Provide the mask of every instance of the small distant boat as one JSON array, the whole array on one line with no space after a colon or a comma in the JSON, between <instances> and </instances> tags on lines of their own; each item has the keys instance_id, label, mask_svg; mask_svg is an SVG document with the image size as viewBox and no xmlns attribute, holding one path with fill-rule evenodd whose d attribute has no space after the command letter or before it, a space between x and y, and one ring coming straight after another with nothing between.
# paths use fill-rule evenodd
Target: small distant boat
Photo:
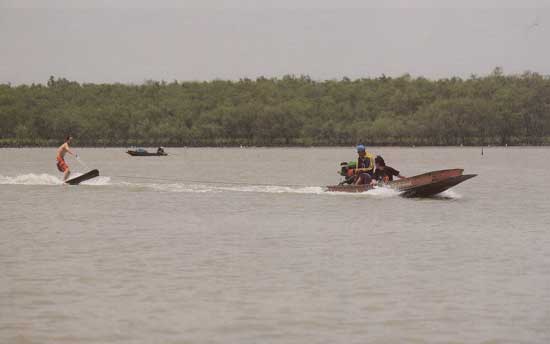
<instances>
[{"instance_id":1,"label":"small distant boat","mask_svg":"<svg viewBox=\"0 0 550 344\"><path fill-rule=\"evenodd\" d=\"M159 147L156 152L150 152L142 148L138 148L134 150L128 150L126 153L132 156L166 156L168 155L164 150L162 147Z\"/></svg>"},{"instance_id":2,"label":"small distant boat","mask_svg":"<svg viewBox=\"0 0 550 344\"><path fill-rule=\"evenodd\" d=\"M476 176L475 174L463 174L463 169L450 169L446 170L434 171L408 178L392 181L385 184L385 186L396 190L400 192L403 197L430 197L438 194L452 187ZM326 187L328 191L337 192L351 192L355 193L369 191L374 187L370 185L334 185Z\"/></svg>"}]
</instances>

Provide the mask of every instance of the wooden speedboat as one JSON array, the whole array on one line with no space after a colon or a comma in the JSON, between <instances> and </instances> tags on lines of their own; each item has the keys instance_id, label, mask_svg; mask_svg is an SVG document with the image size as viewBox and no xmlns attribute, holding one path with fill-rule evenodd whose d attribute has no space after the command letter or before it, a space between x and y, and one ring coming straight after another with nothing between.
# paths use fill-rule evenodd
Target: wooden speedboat
<instances>
[{"instance_id":1,"label":"wooden speedboat","mask_svg":"<svg viewBox=\"0 0 550 344\"><path fill-rule=\"evenodd\" d=\"M476 174L463 175L463 169L450 169L430 172L411 177L388 182L384 186L400 191L402 196L407 197L430 197L438 194L450 188L476 176ZM335 185L326 187L328 191L337 192L353 192L351 193L364 192L373 189L372 185Z\"/></svg>"}]
</instances>

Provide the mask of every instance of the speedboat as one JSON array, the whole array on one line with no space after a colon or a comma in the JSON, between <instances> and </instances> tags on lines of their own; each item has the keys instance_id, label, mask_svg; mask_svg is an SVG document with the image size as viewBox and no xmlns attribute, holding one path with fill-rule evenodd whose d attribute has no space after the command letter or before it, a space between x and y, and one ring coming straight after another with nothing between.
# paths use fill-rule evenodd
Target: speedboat
<instances>
[{"instance_id":1,"label":"speedboat","mask_svg":"<svg viewBox=\"0 0 550 344\"><path fill-rule=\"evenodd\" d=\"M382 186L394 189L401 192L401 196L408 197L430 197L438 194L446 190L476 176L476 174L463 174L464 169L448 169L429 172L411 177L392 181L380 185ZM327 186L327 191L338 192L349 192L356 193L369 191L376 186L367 185L337 185Z\"/></svg>"}]
</instances>

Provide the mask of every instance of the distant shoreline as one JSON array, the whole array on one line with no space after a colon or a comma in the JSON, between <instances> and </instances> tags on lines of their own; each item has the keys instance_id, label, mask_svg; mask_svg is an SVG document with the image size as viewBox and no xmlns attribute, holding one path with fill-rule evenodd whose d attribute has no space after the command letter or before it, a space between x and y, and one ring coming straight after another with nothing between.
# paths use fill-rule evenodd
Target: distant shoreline
<instances>
[{"instance_id":1,"label":"distant shoreline","mask_svg":"<svg viewBox=\"0 0 550 344\"><path fill-rule=\"evenodd\" d=\"M205 145L190 146L162 145L149 145L132 146L102 145L72 145L76 148L99 148L110 149L114 148L119 149L127 149L141 147L139 148L152 149L161 146L167 149L174 148L218 148L222 149L235 148L243 149L260 148L264 149L277 148L354 148L354 145L314 145L310 146L302 145L280 145L258 146L250 146L228 145L221 146ZM527 144L507 145L422 145L398 145L366 144L367 147L401 148L485 148L543 148L550 147L550 144L532 145ZM0 145L0 149L24 149L33 148L57 148L59 145Z\"/></svg>"},{"instance_id":2,"label":"distant shoreline","mask_svg":"<svg viewBox=\"0 0 550 344\"><path fill-rule=\"evenodd\" d=\"M217 80L209 82L148 82L142 85L88 84L51 76L46 85L38 84L20 86L0 85L0 146L58 146L67 135L73 135L75 145L102 147L112 146L225 147L253 146L272 147L348 146L360 143L379 146L471 146L491 145L526 146L550 145L550 76L529 72L518 75L505 75L499 67L490 74L482 77L440 79L433 81L408 75L396 78L383 76L376 78L316 81L306 76L286 76L282 78L231 81Z\"/></svg>"}]
</instances>

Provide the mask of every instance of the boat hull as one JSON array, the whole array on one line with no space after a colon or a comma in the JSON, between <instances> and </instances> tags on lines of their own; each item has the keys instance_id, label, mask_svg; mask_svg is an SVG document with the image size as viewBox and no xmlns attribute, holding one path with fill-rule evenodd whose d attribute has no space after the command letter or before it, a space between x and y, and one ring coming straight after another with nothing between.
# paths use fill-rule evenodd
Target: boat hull
<instances>
[{"instance_id":1,"label":"boat hull","mask_svg":"<svg viewBox=\"0 0 550 344\"><path fill-rule=\"evenodd\" d=\"M339 192L358 193L365 192L373 189L374 187L370 185L332 185L326 187L328 192Z\"/></svg>"},{"instance_id":2,"label":"boat hull","mask_svg":"<svg viewBox=\"0 0 550 344\"><path fill-rule=\"evenodd\" d=\"M475 174L470 174L466 175L463 175L452 177L435 182L423 185L414 186L403 190L401 196L410 198L415 197L430 197L434 196L451 188L463 182L476 176Z\"/></svg>"},{"instance_id":3,"label":"boat hull","mask_svg":"<svg viewBox=\"0 0 550 344\"><path fill-rule=\"evenodd\" d=\"M389 182L385 186L401 192L402 197L430 197L438 194L450 188L476 176L475 174L463 175L463 169L450 169L430 172L408 178L401 179ZM333 192L346 192L355 193L366 192L374 187L370 185L335 185L333 186L327 186L327 190Z\"/></svg>"}]
</instances>

